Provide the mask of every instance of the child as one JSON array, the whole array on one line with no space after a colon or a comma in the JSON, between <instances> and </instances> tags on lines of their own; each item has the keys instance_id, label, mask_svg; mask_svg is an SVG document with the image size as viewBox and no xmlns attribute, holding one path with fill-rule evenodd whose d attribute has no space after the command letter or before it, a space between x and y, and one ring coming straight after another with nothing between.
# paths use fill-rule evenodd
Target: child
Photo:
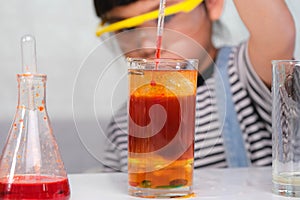
<instances>
[{"instance_id":1,"label":"child","mask_svg":"<svg viewBox=\"0 0 300 200\"><path fill-rule=\"evenodd\" d=\"M207 52L205 57L201 51L195 51L187 45L180 45L176 37L165 36L165 45L167 50L162 52L161 57L172 57L176 55L176 50L167 51L169 47L177 46L185 57L201 59L201 75L198 84L196 106L195 151L195 168L208 167L226 167L263 166L272 165L271 112L271 97L270 90L272 77L271 68L271 60L284 59L292 59L295 45L295 27L294 22L284 0L235 0L235 5L241 18L249 31L250 35L247 41L243 41L238 46L216 48L212 42L213 24L221 17L224 0L205 0L189 12L179 12L170 16L166 17L165 28L173 30L189 38L203 48ZM126 106L124 106L110 124L108 128L108 138L110 142L106 152L106 159L104 164L106 171L127 171L127 115ZM110 24L158 9L160 0L94 0L97 15L105 22ZM120 37L118 41L125 56L138 57L153 57L155 53L155 48L149 48L144 37L139 36L143 34L136 34L140 37ZM130 29L128 33L135 31L139 32L140 28L156 27L157 18L125 29L100 29L99 33L111 31L115 33L122 33ZM224 81L227 95L229 99L227 103L219 98L218 85L219 81ZM168 6L174 5L178 3L187 2L192 0L167 0ZM220 106L226 106L228 113L220 113ZM220 71L223 80L219 80L215 71ZM155 41L155 36L149 40ZM129 49L126 45L133 45Z\"/></svg>"}]
</instances>

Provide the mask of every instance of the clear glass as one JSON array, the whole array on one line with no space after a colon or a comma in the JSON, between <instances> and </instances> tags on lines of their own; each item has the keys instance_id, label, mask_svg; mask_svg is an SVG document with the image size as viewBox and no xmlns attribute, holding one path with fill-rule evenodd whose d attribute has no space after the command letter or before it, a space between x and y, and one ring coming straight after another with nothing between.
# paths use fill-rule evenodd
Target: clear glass
<instances>
[{"instance_id":1,"label":"clear glass","mask_svg":"<svg viewBox=\"0 0 300 200\"><path fill-rule=\"evenodd\" d=\"M273 82L272 87L273 107L272 111L273 147L272 145L273 153L272 172L273 188L273 192L285 196L300 197L300 61L292 60L276 60L272 62L273 66Z\"/></svg>"},{"instance_id":2,"label":"clear glass","mask_svg":"<svg viewBox=\"0 0 300 200\"><path fill-rule=\"evenodd\" d=\"M129 111L128 142L128 166L129 194L134 196L154 198L185 197L193 195L192 187L193 183L194 151L195 108L197 74L198 60L152 59L138 59L130 58L128 60L129 68L128 72L129 80L129 98L128 107Z\"/></svg>"},{"instance_id":3,"label":"clear glass","mask_svg":"<svg viewBox=\"0 0 300 200\"><path fill-rule=\"evenodd\" d=\"M70 190L67 175L59 151L56 141L53 134L46 107L46 101L45 97L46 87L46 75L36 74L17 74L18 84L18 101L17 110L3 150L0 162L0 199L38 199L67 200L70 196Z\"/></svg>"}]
</instances>

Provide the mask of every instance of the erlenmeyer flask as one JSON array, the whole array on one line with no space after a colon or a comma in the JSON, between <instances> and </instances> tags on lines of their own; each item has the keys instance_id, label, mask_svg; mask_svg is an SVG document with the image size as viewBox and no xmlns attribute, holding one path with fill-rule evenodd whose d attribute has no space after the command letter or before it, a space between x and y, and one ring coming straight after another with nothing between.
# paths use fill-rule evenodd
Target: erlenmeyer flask
<instances>
[{"instance_id":1,"label":"erlenmeyer flask","mask_svg":"<svg viewBox=\"0 0 300 200\"><path fill-rule=\"evenodd\" d=\"M17 110L5 145L2 154L0 162L0 199L46 199L65 200L70 198L70 189L68 180L55 138L53 134L46 107L46 74L36 74L35 53L35 42L33 36L24 36L22 40L23 58L23 74L17 74L18 86L18 101Z\"/></svg>"}]
</instances>

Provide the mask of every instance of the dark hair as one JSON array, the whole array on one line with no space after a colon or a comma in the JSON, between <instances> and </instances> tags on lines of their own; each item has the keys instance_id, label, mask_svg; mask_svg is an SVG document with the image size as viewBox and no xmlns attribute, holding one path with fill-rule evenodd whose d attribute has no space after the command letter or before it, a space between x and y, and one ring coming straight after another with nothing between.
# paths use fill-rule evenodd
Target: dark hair
<instances>
[{"instance_id":1,"label":"dark hair","mask_svg":"<svg viewBox=\"0 0 300 200\"><path fill-rule=\"evenodd\" d=\"M101 18L104 18L106 13L111 10L115 7L123 5L126 5L134 2L138 0L94 0L94 5L97 16Z\"/></svg>"}]
</instances>

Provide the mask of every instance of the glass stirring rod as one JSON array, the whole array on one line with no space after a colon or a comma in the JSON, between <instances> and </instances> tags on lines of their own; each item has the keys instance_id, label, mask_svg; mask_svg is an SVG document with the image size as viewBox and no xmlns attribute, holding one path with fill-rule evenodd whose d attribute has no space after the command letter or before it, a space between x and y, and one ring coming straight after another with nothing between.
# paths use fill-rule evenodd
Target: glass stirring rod
<instances>
[{"instance_id":1,"label":"glass stirring rod","mask_svg":"<svg viewBox=\"0 0 300 200\"><path fill-rule=\"evenodd\" d=\"M25 35L21 38L21 42L22 60L22 69L24 74L36 74L37 72L36 53L36 44L35 39L33 36L29 35Z\"/></svg>"},{"instance_id":2,"label":"glass stirring rod","mask_svg":"<svg viewBox=\"0 0 300 200\"><path fill-rule=\"evenodd\" d=\"M34 87L34 78L27 77L26 81L28 84L28 120L27 124L28 128L28 137L26 145L28 146L28 155L36 155L30 159L26 163L26 169L33 167L31 166L36 166L37 173L40 173L39 169L41 166L41 159L40 142L39 138L38 117L38 112L35 105L36 104L36 100L34 96L34 91L36 90ZM22 65L22 73L30 76L34 76L37 72L36 51L36 42L34 36L30 35L24 35L21 39L21 43Z\"/></svg>"}]
</instances>

